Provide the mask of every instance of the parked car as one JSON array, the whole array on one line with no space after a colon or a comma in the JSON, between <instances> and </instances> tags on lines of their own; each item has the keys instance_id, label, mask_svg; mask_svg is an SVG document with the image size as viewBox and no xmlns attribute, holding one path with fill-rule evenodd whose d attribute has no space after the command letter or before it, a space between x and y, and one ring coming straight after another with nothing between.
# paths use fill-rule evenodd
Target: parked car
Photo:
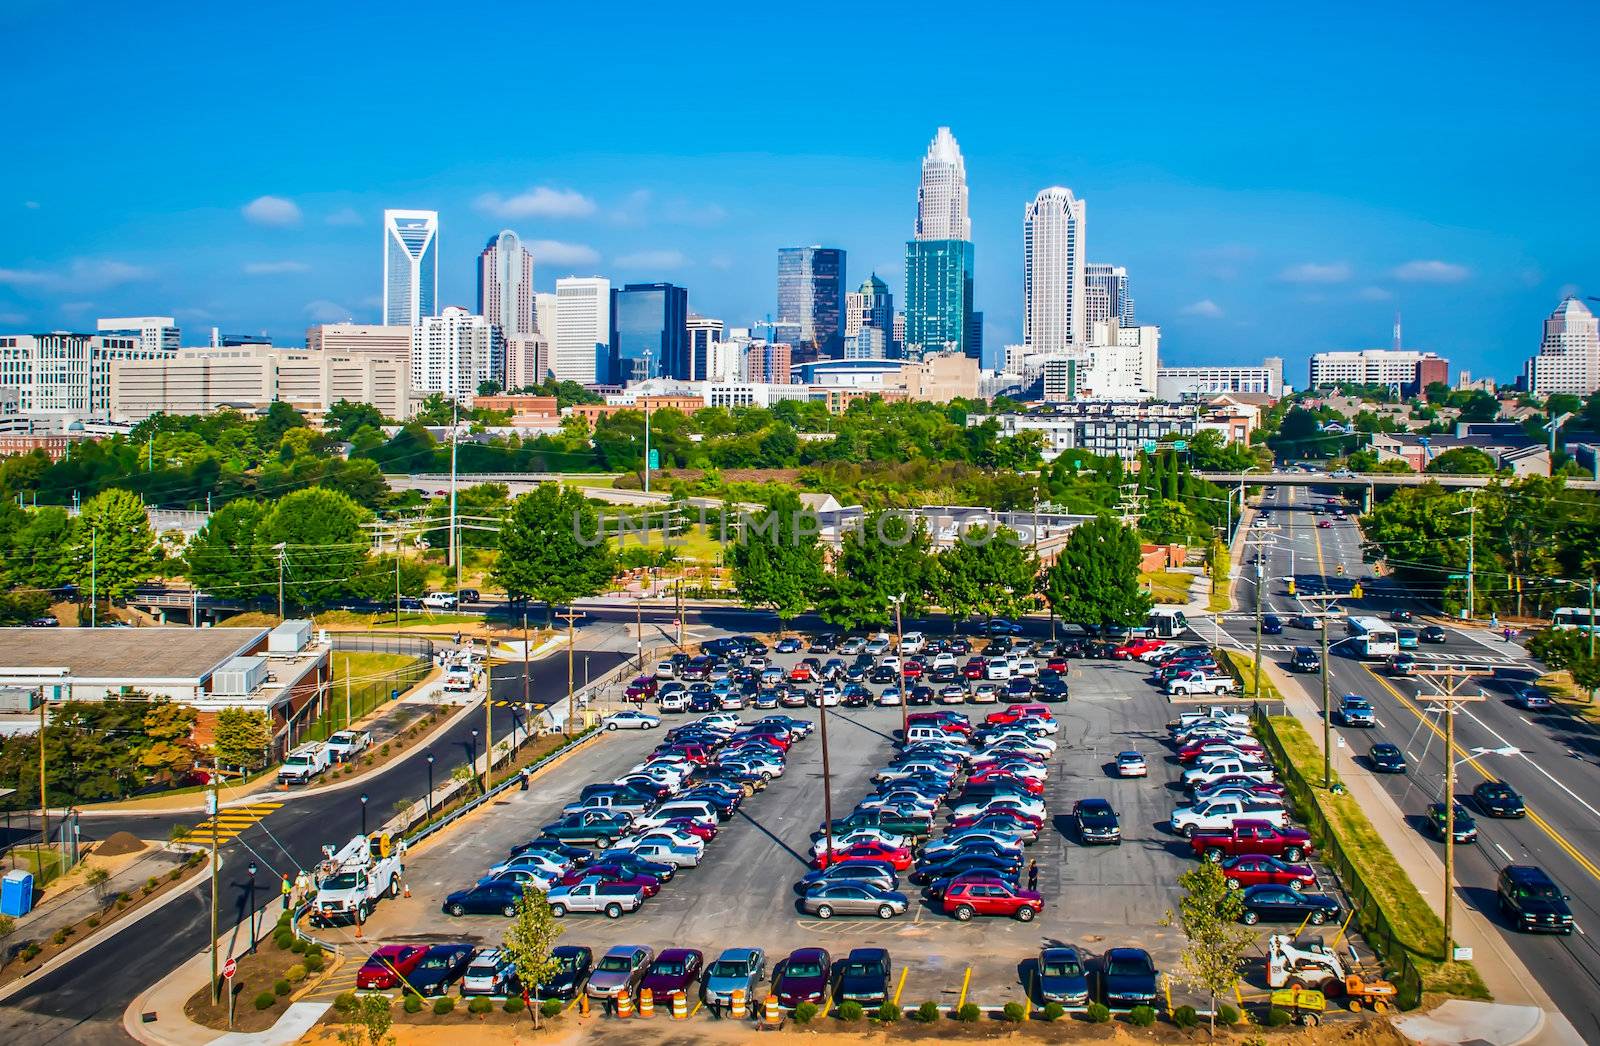
<instances>
[{"instance_id":1,"label":"parked car","mask_svg":"<svg viewBox=\"0 0 1600 1046\"><path fill-rule=\"evenodd\" d=\"M407 984L421 996L440 996L448 993L450 988L467 970L473 958L473 946L463 943L449 943L430 946L423 957L406 975Z\"/></svg>"},{"instance_id":2,"label":"parked car","mask_svg":"<svg viewBox=\"0 0 1600 1046\"><path fill-rule=\"evenodd\" d=\"M1574 923L1567 896L1540 867L1528 865L1509 865L1502 869L1497 881L1497 898L1501 912L1519 930L1526 932L1550 932L1566 935L1573 933Z\"/></svg>"},{"instance_id":3,"label":"parked car","mask_svg":"<svg viewBox=\"0 0 1600 1046\"><path fill-rule=\"evenodd\" d=\"M1333 898L1318 894L1304 894L1288 885L1258 885L1245 889L1243 898L1244 910L1240 919L1248 926L1263 921L1282 922L1286 921L1305 922L1315 925L1338 921L1341 914L1340 906Z\"/></svg>"},{"instance_id":4,"label":"parked car","mask_svg":"<svg viewBox=\"0 0 1600 1046\"><path fill-rule=\"evenodd\" d=\"M668 1000L674 992L682 991L687 996L692 996L694 987L702 972L704 962L703 955L698 949L668 948L660 952L639 983L640 990L649 988L656 999Z\"/></svg>"},{"instance_id":5,"label":"parked car","mask_svg":"<svg viewBox=\"0 0 1600 1046\"><path fill-rule=\"evenodd\" d=\"M1371 746L1368 757L1372 770L1378 773L1390 773L1401 774L1406 773L1408 767L1404 756L1399 747L1391 743L1381 742Z\"/></svg>"},{"instance_id":6,"label":"parked car","mask_svg":"<svg viewBox=\"0 0 1600 1046\"><path fill-rule=\"evenodd\" d=\"M1118 947L1107 950L1103 956L1098 988L1102 1003L1111 1009L1131 1009L1138 1005L1154 1006L1157 1002L1159 990L1157 969L1145 949Z\"/></svg>"},{"instance_id":7,"label":"parked car","mask_svg":"<svg viewBox=\"0 0 1600 1046\"><path fill-rule=\"evenodd\" d=\"M1087 974L1078 951L1075 947L1060 946L1043 948L1038 959L1038 989L1040 1001L1046 1004L1056 1003L1066 1007L1079 1007L1087 1004L1089 989Z\"/></svg>"},{"instance_id":8,"label":"parked car","mask_svg":"<svg viewBox=\"0 0 1600 1046\"><path fill-rule=\"evenodd\" d=\"M831 988L831 960L828 952L819 948L802 948L794 951L778 965L771 988L780 1006L791 1009L803 1002L821 1003Z\"/></svg>"},{"instance_id":9,"label":"parked car","mask_svg":"<svg viewBox=\"0 0 1600 1046\"><path fill-rule=\"evenodd\" d=\"M356 991L384 991L399 987L401 978L411 973L429 951L425 946L397 944L382 946L375 950L357 972L355 982Z\"/></svg>"},{"instance_id":10,"label":"parked car","mask_svg":"<svg viewBox=\"0 0 1600 1046\"><path fill-rule=\"evenodd\" d=\"M976 915L993 915L1010 916L1024 922L1031 921L1043 907L1042 896L1037 892L1018 888L1005 880L992 876L963 879L948 886L942 899L943 910L960 921L967 921Z\"/></svg>"},{"instance_id":11,"label":"parked car","mask_svg":"<svg viewBox=\"0 0 1600 1046\"><path fill-rule=\"evenodd\" d=\"M625 709L607 717L603 721L606 730L631 729L639 729L648 730L658 728L661 723L660 717L632 709Z\"/></svg>"},{"instance_id":12,"label":"parked car","mask_svg":"<svg viewBox=\"0 0 1600 1046\"><path fill-rule=\"evenodd\" d=\"M1206 860L1219 862L1229 855L1256 855L1277 856L1288 862L1299 862L1312 852L1313 846L1308 831L1293 827L1277 827L1264 822L1238 821L1228 828L1211 830L1199 830L1190 835L1190 845L1196 855Z\"/></svg>"},{"instance_id":13,"label":"parked car","mask_svg":"<svg viewBox=\"0 0 1600 1046\"><path fill-rule=\"evenodd\" d=\"M884 889L879 885L863 881L841 880L843 881L818 883L807 890L800 907L806 913L826 920L836 915L875 915L881 919L888 919L904 913L909 905L905 893Z\"/></svg>"},{"instance_id":14,"label":"parked car","mask_svg":"<svg viewBox=\"0 0 1600 1046\"><path fill-rule=\"evenodd\" d=\"M524 891L523 883L507 879L492 879L467 889L453 892L446 896L442 909L453 917L471 914L499 914L507 918L515 916L516 906Z\"/></svg>"},{"instance_id":15,"label":"parked car","mask_svg":"<svg viewBox=\"0 0 1600 1046\"><path fill-rule=\"evenodd\" d=\"M878 947L854 948L836 967L837 982L833 996L841 1002L855 1002L869 1008L880 1005L889 998L892 969L890 954L886 949Z\"/></svg>"},{"instance_id":16,"label":"parked car","mask_svg":"<svg viewBox=\"0 0 1600 1046\"><path fill-rule=\"evenodd\" d=\"M724 949L706 969L702 982L702 991L706 1004L714 1010L730 1004L734 990L743 991L747 1001L755 998L756 989L765 975L766 960L762 948L736 948Z\"/></svg>"},{"instance_id":17,"label":"parked car","mask_svg":"<svg viewBox=\"0 0 1600 1046\"><path fill-rule=\"evenodd\" d=\"M654 956L654 950L648 946L634 945L619 945L608 950L591 972L585 991L591 999L609 999L624 993L633 994L646 972Z\"/></svg>"},{"instance_id":18,"label":"parked car","mask_svg":"<svg viewBox=\"0 0 1600 1046\"><path fill-rule=\"evenodd\" d=\"M1485 815L1495 818L1521 818L1526 816L1526 808L1524 798L1507 784L1497 781L1484 781L1472 791L1474 803Z\"/></svg>"},{"instance_id":19,"label":"parked car","mask_svg":"<svg viewBox=\"0 0 1600 1046\"><path fill-rule=\"evenodd\" d=\"M520 994L520 984L512 957L504 949L490 947L477 952L472 958L461 979L460 992L463 997L480 995L502 997Z\"/></svg>"},{"instance_id":20,"label":"parked car","mask_svg":"<svg viewBox=\"0 0 1600 1046\"><path fill-rule=\"evenodd\" d=\"M1222 865L1228 887L1233 890L1258 885L1286 885L1302 889L1315 885L1315 874L1311 866L1286 863L1276 858L1262 855L1240 855L1225 861Z\"/></svg>"}]
</instances>

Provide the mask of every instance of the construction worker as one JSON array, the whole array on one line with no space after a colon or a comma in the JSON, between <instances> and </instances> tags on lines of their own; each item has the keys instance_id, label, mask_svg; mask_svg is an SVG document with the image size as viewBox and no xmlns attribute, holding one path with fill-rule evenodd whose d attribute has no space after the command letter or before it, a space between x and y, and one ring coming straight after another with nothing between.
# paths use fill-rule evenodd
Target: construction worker
<instances>
[{"instance_id":1,"label":"construction worker","mask_svg":"<svg viewBox=\"0 0 1600 1046\"><path fill-rule=\"evenodd\" d=\"M529 791L530 774L528 767L524 767L519 771L520 783L520 791Z\"/></svg>"},{"instance_id":2,"label":"construction worker","mask_svg":"<svg viewBox=\"0 0 1600 1046\"><path fill-rule=\"evenodd\" d=\"M296 877L294 897L298 901L303 901L309 899L312 892L310 875L302 868Z\"/></svg>"},{"instance_id":3,"label":"construction worker","mask_svg":"<svg viewBox=\"0 0 1600 1046\"><path fill-rule=\"evenodd\" d=\"M289 875L286 871L282 876L282 881L280 887L283 909L285 913L290 912L294 886Z\"/></svg>"}]
</instances>

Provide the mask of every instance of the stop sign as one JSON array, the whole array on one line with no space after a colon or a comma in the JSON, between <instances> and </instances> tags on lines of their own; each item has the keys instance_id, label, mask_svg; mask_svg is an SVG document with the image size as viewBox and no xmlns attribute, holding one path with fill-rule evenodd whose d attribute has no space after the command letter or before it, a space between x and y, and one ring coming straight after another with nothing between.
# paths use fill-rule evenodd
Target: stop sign
<instances>
[{"instance_id":1,"label":"stop sign","mask_svg":"<svg viewBox=\"0 0 1600 1046\"><path fill-rule=\"evenodd\" d=\"M237 964L235 959L230 957L225 962L222 968L222 972L224 977L231 980L235 976L237 968Z\"/></svg>"}]
</instances>

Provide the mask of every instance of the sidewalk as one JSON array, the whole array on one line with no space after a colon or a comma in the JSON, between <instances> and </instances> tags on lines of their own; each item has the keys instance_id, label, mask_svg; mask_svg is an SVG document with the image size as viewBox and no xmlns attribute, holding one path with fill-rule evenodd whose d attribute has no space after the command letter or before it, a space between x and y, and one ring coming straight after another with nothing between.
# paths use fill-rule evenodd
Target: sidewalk
<instances>
[{"instance_id":1,"label":"sidewalk","mask_svg":"<svg viewBox=\"0 0 1600 1046\"><path fill-rule=\"evenodd\" d=\"M161 843L151 843L148 849L114 871L98 892L83 881L80 874L78 884L56 895L46 894L46 900L27 915L18 918L11 940L14 944L27 940L46 940L59 929L77 924L91 915L101 914L103 921L109 921L119 913L108 908L120 893L137 894L149 878L163 879L173 868L180 866L187 853L167 849ZM94 861L92 853L85 861Z\"/></svg>"}]
</instances>

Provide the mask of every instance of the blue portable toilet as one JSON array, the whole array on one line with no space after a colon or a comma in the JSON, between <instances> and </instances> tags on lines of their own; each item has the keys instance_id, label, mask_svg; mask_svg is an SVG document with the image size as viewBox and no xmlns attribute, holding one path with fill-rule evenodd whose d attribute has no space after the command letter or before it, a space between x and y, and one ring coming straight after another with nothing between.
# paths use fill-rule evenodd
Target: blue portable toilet
<instances>
[{"instance_id":1,"label":"blue portable toilet","mask_svg":"<svg viewBox=\"0 0 1600 1046\"><path fill-rule=\"evenodd\" d=\"M31 912L34 892L34 875L26 870L16 869L6 873L0 881L0 914L15 917L25 916Z\"/></svg>"}]
</instances>

